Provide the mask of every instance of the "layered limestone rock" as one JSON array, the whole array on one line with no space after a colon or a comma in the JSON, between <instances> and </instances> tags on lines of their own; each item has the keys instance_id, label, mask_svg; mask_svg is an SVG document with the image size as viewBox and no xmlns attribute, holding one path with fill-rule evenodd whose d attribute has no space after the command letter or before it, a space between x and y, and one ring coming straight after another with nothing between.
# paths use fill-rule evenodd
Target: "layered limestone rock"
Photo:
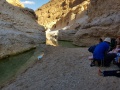
<instances>
[{"instance_id":1,"label":"layered limestone rock","mask_svg":"<svg viewBox=\"0 0 120 90\"><path fill-rule=\"evenodd\" d=\"M38 22L47 28L52 28L53 26L53 29L57 29L65 26L73 22L74 20L72 19L77 18L79 18L75 15L80 12L79 11L79 10L81 11L82 9L82 12L85 7L86 9L86 6L83 7L83 6L78 7L80 6L78 5L85 1L88 1L86 0L51 0L50 2L44 5L36 10L36 14L38 15ZM56 24L56 22L59 22L59 24ZM66 17L67 16L69 17Z\"/></svg>"},{"instance_id":2,"label":"layered limestone rock","mask_svg":"<svg viewBox=\"0 0 120 90\"><path fill-rule=\"evenodd\" d=\"M45 42L45 35L44 31L45 31L44 27L40 25L37 23L37 19L35 13L34 14L33 10L27 8L23 9L25 8L16 7L10 4L5 0L1 0L0 3L0 58L2 58L8 55L15 54L29 49L34 47L39 44Z\"/></svg>"},{"instance_id":3,"label":"layered limestone rock","mask_svg":"<svg viewBox=\"0 0 120 90\"><path fill-rule=\"evenodd\" d=\"M36 13L38 16L39 23L42 23L46 28L50 28L52 30L59 30L58 33L58 40L64 40L73 41L74 44L81 46L89 46L98 43L99 38L105 39L103 38L108 37L115 38L119 36L120 36L120 1L118 0L51 0L51 1L40 8L36 11Z\"/></svg>"},{"instance_id":4,"label":"layered limestone rock","mask_svg":"<svg viewBox=\"0 0 120 90\"><path fill-rule=\"evenodd\" d=\"M90 0L83 0L83 1L78 4L78 5L71 8L70 9L68 13L58 21L56 23L52 28L53 30L56 29L60 29L66 27L66 26L70 28L67 29L73 29L80 25L81 23L81 25L86 23L88 18L87 14L86 16L87 12L87 8L90 2L88 1Z\"/></svg>"},{"instance_id":5,"label":"layered limestone rock","mask_svg":"<svg viewBox=\"0 0 120 90\"><path fill-rule=\"evenodd\" d=\"M108 37L115 38L119 36L120 36L120 1L118 0L91 0L90 3L90 4L87 11L88 11L88 20L87 24L85 24L79 27L79 31L75 34L74 39L74 44L80 45L83 46L87 46L92 45L98 43L98 39L101 38L105 39L103 38Z\"/></svg>"},{"instance_id":6,"label":"layered limestone rock","mask_svg":"<svg viewBox=\"0 0 120 90\"><path fill-rule=\"evenodd\" d=\"M38 22L47 28L50 28L52 30L59 30L58 35L57 35L59 40L66 40L73 41L73 35L75 35L76 30L74 30L78 25L79 27L79 23L86 23L86 19L89 17L85 16L87 7L90 2L88 1L90 0L51 0L50 2L44 5L38 9L37 8L36 13L38 17ZM50 35L47 36L51 36L51 33L53 31L49 31L51 32L49 33L46 34L50 34ZM67 29L67 31L64 30ZM53 35L52 35L52 36L56 37ZM69 29L71 30L68 30ZM54 31L53 32L54 34Z\"/></svg>"}]
</instances>

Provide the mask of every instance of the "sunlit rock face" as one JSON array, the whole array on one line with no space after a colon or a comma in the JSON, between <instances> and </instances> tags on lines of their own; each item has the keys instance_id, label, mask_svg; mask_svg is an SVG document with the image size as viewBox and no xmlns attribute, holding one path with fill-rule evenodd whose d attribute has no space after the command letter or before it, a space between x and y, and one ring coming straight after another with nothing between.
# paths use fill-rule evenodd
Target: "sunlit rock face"
<instances>
[{"instance_id":1,"label":"sunlit rock face","mask_svg":"<svg viewBox=\"0 0 120 90\"><path fill-rule=\"evenodd\" d=\"M21 0L6 0L7 2L15 6L21 7L25 7L24 6L20 1Z\"/></svg>"},{"instance_id":2,"label":"sunlit rock face","mask_svg":"<svg viewBox=\"0 0 120 90\"><path fill-rule=\"evenodd\" d=\"M87 8L90 2L89 0L51 0L50 2L44 5L36 10L36 13L38 17L38 23L41 24L47 28L50 28L52 30L59 30L57 38L58 40L62 40L73 41L74 36L77 31L77 30L74 29L77 27L79 27L80 24L84 24L86 23L88 19L87 12Z\"/></svg>"},{"instance_id":3,"label":"sunlit rock face","mask_svg":"<svg viewBox=\"0 0 120 90\"><path fill-rule=\"evenodd\" d=\"M42 43L45 42L45 35L44 31L45 31L44 27L40 25L37 23L37 19L33 10L26 8L22 8L14 6L11 4L10 4L5 0L1 0L0 3L0 58L7 56L7 55L16 54L16 53L24 51L34 47L37 45Z\"/></svg>"},{"instance_id":4,"label":"sunlit rock face","mask_svg":"<svg viewBox=\"0 0 120 90\"><path fill-rule=\"evenodd\" d=\"M58 46L58 37L57 39L58 34L58 30L55 31L51 31L50 29L46 31L46 45Z\"/></svg>"},{"instance_id":5,"label":"sunlit rock face","mask_svg":"<svg viewBox=\"0 0 120 90\"><path fill-rule=\"evenodd\" d=\"M100 38L104 39L106 37L116 38L116 37L120 36L120 1L118 0L50 0L50 2L44 5L35 11L38 16L38 22L43 25L47 28L49 28L52 30L59 30L58 36L58 40L64 40L73 41L74 44L81 46L89 46L95 44L97 44L99 39ZM73 33L74 32L76 33Z\"/></svg>"},{"instance_id":6,"label":"sunlit rock face","mask_svg":"<svg viewBox=\"0 0 120 90\"><path fill-rule=\"evenodd\" d=\"M38 15L38 20L39 24L41 24L47 28L58 29L59 29L68 25L71 25L75 20L76 19L80 17L81 16L76 16L80 13L86 9L87 9L87 5L89 2L89 0L51 0L50 2L44 5L36 10L36 14Z\"/></svg>"}]
</instances>

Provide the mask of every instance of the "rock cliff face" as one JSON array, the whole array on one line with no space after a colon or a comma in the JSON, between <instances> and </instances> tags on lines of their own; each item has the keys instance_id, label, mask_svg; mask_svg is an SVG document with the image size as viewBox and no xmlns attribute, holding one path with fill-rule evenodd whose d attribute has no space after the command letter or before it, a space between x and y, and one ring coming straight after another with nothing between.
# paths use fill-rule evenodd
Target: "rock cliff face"
<instances>
[{"instance_id":1,"label":"rock cliff face","mask_svg":"<svg viewBox=\"0 0 120 90\"><path fill-rule=\"evenodd\" d=\"M36 13L38 16L39 23L40 23L46 27L49 28L51 28L51 30L59 30L58 33L58 39L61 40L66 40L73 41L74 44L81 46L89 46L98 43L98 39L100 38L104 39L106 37L110 37L112 38L120 36L120 1L118 0L51 0L51 1L40 8L36 11ZM72 31L73 30L75 31Z\"/></svg>"},{"instance_id":2,"label":"rock cliff face","mask_svg":"<svg viewBox=\"0 0 120 90\"><path fill-rule=\"evenodd\" d=\"M104 39L104 37L109 37L114 38L120 36L120 1L118 0L90 0L90 5L88 7L87 14L88 18L88 22L80 27L79 27L78 31L75 35L75 36L74 40L73 40L75 44L80 45L86 46L87 45L91 45L98 42L97 40L101 37Z\"/></svg>"},{"instance_id":3,"label":"rock cliff face","mask_svg":"<svg viewBox=\"0 0 120 90\"><path fill-rule=\"evenodd\" d=\"M21 52L29 49L33 47L38 44L45 42L45 35L44 30L45 30L43 26L39 25L37 22L37 18L33 10L26 8L22 8L14 6L10 4L5 0L1 0L0 3L0 58L2 58L8 55L15 54L19 52ZM15 1L19 1L17 0L12 0Z\"/></svg>"},{"instance_id":4,"label":"rock cliff face","mask_svg":"<svg viewBox=\"0 0 120 90\"><path fill-rule=\"evenodd\" d=\"M52 28L53 26L53 29L57 29L65 26L71 23L72 23L75 18L79 18L77 16L75 17L76 14L81 12L82 9L82 12L84 8L85 10L86 6L83 7L83 6L79 6L82 2L83 4L83 1L86 1L86 0L51 0L50 2L44 5L36 10L36 14L38 15L38 22L43 25L47 28ZM84 2L84 3L84 5L88 3L86 2L86 3ZM59 22L57 25L56 22Z\"/></svg>"}]
</instances>

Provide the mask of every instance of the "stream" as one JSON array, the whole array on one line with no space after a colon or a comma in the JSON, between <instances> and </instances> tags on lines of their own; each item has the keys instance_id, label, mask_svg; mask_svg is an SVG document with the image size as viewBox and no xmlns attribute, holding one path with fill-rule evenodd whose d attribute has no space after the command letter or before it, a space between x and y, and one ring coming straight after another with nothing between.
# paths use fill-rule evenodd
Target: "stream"
<instances>
[{"instance_id":1,"label":"stream","mask_svg":"<svg viewBox=\"0 0 120 90\"><path fill-rule=\"evenodd\" d=\"M39 59L37 59L38 56L42 56L44 51L44 48L40 46L39 46L35 49L33 49L17 55L8 57L9 58L1 59L0 62L0 85L4 84L6 82L11 80L18 75L24 71Z\"/></svg>"},{"instance_id":2,"label":"stream","mask_svg":"<svg viewBox=\"0 0 120 90\"><path fill-rule=\"evenodd\" d=\"M44 53L44 51L45 43L44 46L39 46L35 49L30 50L20 54L13 56L7 57L9 58L1 59L0 62L0 86L8 81L12 80L13 79L18 75L24 71L39 59L37 58L40 57L41 59ZM73 46L72 42L62 41L58 41L58 45L55 46L60 46L72 48L79 47L74 45Z\"/></svg>"}]
</instances>

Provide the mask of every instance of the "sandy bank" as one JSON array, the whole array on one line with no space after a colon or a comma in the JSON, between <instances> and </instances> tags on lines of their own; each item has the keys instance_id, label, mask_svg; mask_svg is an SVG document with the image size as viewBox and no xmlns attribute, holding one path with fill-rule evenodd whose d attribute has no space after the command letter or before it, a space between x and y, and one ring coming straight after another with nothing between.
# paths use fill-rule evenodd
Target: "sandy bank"
<instances>
[{"instance_id":1,"label":"sandy bank","mask_svg":"<svg viewBox=\"0 0 120 90\"><path fill-rule=\"evenodd\" d=\"M120 86L120 82L119 78L115 77L106 77L98 76L97 71L98 73L98 67L89 67L90 61L87 59L90 54L87 50L87 48L72 48L56 47L48 46L45 51L45 54L43 58L31 68L30 68L24 73L16 78L15 82L14 82L7 86L2 89L3 90L119 90ZM109 67L111 68L101 68L105 70L106 69L117 68L114 66Z\"/></svg>"}]
</instances>

